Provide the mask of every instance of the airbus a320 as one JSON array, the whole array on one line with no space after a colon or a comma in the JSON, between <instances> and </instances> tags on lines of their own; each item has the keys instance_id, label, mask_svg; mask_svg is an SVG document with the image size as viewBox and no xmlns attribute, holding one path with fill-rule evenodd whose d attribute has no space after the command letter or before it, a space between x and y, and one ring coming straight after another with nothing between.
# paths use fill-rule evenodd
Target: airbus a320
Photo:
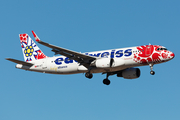
<instances>
[{"instance_id":1,"label":"airbus a320","mask_svg":"<svg viewBox=\"0 0 180 120\"><path fill-rule=\"evenodd\" d=\"M85 77L91 79L94 73L99 73L106 74L106 78L102 81L105 85L109 85L111 81L107 78L112 75L117 75L117 77L122 77L126 79L134 79L140 77L140 69L134 67L145 66L150 66L151 71L150 72L151 76L155 74L153 70L153 65L166 62L174 58L175 54L164 47L159 45L146 45L134 47L122 48L90 52L81 53L60 47L41 41L34 31L32 31L34 37L37 42L52 49L56 56L58 54L63 55L61 56L49 57L44 54L30 37L28 34L19 34L23 54L24 58L24 61L14 59L10 58L5 58L8 60L17 63L16 68L25 70L45 73L56 74L70 74L85 73Z\"/></svg>"}]
</instances>

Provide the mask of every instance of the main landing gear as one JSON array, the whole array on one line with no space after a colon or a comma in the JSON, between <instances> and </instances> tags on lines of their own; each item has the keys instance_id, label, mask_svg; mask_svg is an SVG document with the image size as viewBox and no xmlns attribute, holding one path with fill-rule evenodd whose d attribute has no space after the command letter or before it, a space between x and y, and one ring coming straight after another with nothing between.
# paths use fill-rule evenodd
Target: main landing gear
<instances>
[{"instance_id":1,"label":"main landing gear","mask_svg":"<svg viewBox=\"0 0 180 120\"><path fill-rule=\"evenodd\" d=\"M150 73L152 75L156 74L155 73L153 70L153 64L149 64L151 70Z\"/></svg>"},{"instance_id":2,"label":"main landing gear","mask_svg":"<svg viewBox=\"0 0 180 120\"><path fill-rule=\"evenodd\" d=\"M106 79L103 80L103 82L105 85L109 85L110 84L110 80L107 78L112 74L108 73L107 74ZM85 72L85 77L91 79L93 76L93 74L89 72L87 72L86 74Z\"/></svg>"},{"instance_id":3,"label":"main landing gear","mask_svg":"<svg viewBox=\"0 0 180 120\"><path fill-rule=\"evenodd\" d=\"M110 80L106 78L106 79L103 80L103 82L105 85L109 85L110 84Z\"/></svg>"},{"instance_id":4,"label":"main landing gear","mask_svg":"<svg viewBox=\"0 0 180 120\"><path fill-rule=\"evenodd\" d=\"M89 72L88 71L85 75L85 77L91 79L93 76L93 74Z\"/></svg>"},{"instance_id":5,"label":"main landing gear","mask_svg":"<svg viewBox=\"0 0 180 120\"><path fill-rule=\"evenodd\" d=\"M110 80L108 78L110 74L108 72L106 77L107 78L103 80L103 82L105 85L109 85L110 84Z\"/></svg>"}]
</instances>

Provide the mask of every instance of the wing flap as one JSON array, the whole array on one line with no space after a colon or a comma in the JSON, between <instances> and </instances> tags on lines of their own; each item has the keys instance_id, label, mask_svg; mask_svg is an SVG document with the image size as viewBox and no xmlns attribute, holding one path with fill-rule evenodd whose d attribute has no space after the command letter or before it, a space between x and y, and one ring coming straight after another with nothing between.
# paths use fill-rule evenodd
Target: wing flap
<instances>
[{"instance_id":1,"label":"wing flap","mask_svg":"<svg viewBox=\"0 0 180 120\"><path fill-rule=\"evenodd\" d=\"M27 66L31 66L34 65L34 64L22 61L10 58L7 58L5 59L15 63L20 64Z\"/></svg>"}]
</instances>

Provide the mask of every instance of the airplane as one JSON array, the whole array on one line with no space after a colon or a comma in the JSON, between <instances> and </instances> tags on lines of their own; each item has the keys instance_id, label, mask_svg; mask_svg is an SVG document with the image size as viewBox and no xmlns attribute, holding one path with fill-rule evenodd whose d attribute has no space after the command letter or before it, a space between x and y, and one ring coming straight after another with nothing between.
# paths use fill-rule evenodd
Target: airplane
<instances>
[{"instance_id":1,"label":"airplane","mask_svg":"<svg viewBox=\"0 0 180 120\"><path fill-rule=\"evenodd\" d=\"M122 77L125 79L135 79L140 77L140 69L135 67L144 66L150 66L151 71L150 72L151 76L155 74L153 70L153 65L166 62L174 58L175 54L164 47L159 45L145 45L134 47L122 48L106 50L91 52L87 52L83 53L77 52L47 43L40 40L36 33L32 31L34 37L37 42L47 47L51 48L55 55L60 54L60 56L49 57L45 55L31 38L28 34L19 34L20 40L21 45L24 58L24 61L14 59L10 58L5 58L12 62L17 63L16 68L31 71L54 74L70 74L85 73L85 77L91 79L94 73L99 73L106 74L106 78L102 81L105 85L109 85L111 81L107 78L112 75L117 75L117 77Z\"/></svg>"}]
</instances>

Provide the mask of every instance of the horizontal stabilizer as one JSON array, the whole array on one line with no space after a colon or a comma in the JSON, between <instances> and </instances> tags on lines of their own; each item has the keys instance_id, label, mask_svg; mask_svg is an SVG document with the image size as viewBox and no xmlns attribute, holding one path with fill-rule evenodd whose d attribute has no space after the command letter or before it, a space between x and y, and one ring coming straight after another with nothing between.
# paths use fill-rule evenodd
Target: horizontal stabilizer
<instances>
[{"instance_id":1,"label":"horizontal stabilizer","mask_svg":"<svg viewBox=\"0 0 180 120\"><path fill-rule=\"evenodd\" d=\"M15 63L20 64L27 66L32 66L34 64L26 62L14 59L10 58L7 58L5 59Z\"/></svg>"}]
</instances>

